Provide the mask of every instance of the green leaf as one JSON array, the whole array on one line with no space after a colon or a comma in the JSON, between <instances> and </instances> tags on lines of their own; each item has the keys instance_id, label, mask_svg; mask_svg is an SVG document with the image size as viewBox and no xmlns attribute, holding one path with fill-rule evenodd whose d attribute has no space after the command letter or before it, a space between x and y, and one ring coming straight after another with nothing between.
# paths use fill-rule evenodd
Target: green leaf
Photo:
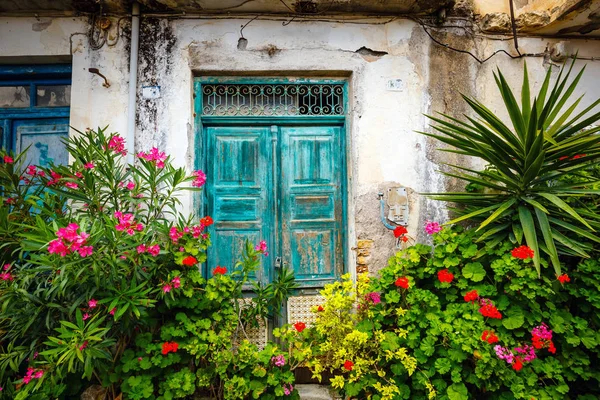
<instances>
[{"instance_id":1,"label":"green leaf","mask_svg":"<svg viewBox=\"0 0 600 400\"><path fill-rule=\"evenodd\" d=\"M512 330L519 328L524 324L524 318L523 311L520 307L516 306L511 306L507 311L502 319L502 323L505 328Z\"/></svg>"},{"instance_id":2,"label":"green leaf","mask_svg":"<svg viewBox=\"0 0 600 400\"><path fill-rule=\"evenodd\" d=\"M462 383L455 383L453 384L447 388L447 393L449 400L469 400L468 393L466 386Z\"/></svg>"},{"instance_id":3,"label":"green leaf","mask_svg":"<svg viewBox=\"0 0 600 400\"><path fill-rule=\"evenodd\" d=\"M536 231L532 216L530 211L525 207L519 205L519 217L524 234L527 244L534 252L533 262L539 277L540 275L540 258L537 238Z\"/></svg>"},{"instance_id":4,"label":"green leaf","mask_svg":"<svg viewBox=\"0 0 600 400\"><path fill-rule=\"evenodd\" d=\"M486 272L482 264L478 262L469 263L463 268L462 273L464 277L471 280L475 282L479 282L483 280L486 274Z\"/></svg>"},{"instance_id":5,"label":"green leaf","mask_svg":"<svg viewBox=\"0 0 600 400\"><path fill-rule=\"evenodd\" d=\"M499 205L492 205L494 206L487 207L467 214L455 219L450 221L443 225L451 225L456 223L473 217L496 209L501 206Z\"/></svg>"},{"instance_id":6,"label":"green leaf","mask_svg":"<svg viewBox=\"0 0 600 400\"><path fill-rule=\"evenodd\" d=\"M537 217L541 232L542 232L546 247L550 256L552 264L553 264L556 276L561 275L561 267L554 241L551 229L546 214L537 208L535 208L535 212Z\"/></svg>"},{"instance_id":7,"label":"green leaf","mask_svg":"<svg viewBox=\"0 0 600 400\"><path fill-rule=\"evenodd\" d=\"M492 222L497 218L506 210L510 207L515 204L516 200L515 198L512 198L500 205L498 209L493 213L487 219L481 223L477 229L477 231L478 231Z\"/></svg>"},{"instance_id":8,"label":"green leaf","mask_svg":"<svg viewBox=\"0 0 600 400\"><path fill-rule=\"evenodd\" d=\"M538 195L545 198L561 209L565 211L574 218L583 224L591 230L594 231L594 229L574 210L565 202L555 195L548 193L538 193Z\"/></svg>"},{"instance_id":9,"label":"green leaf","mask_svg":"<svg viewBox=\"0 0 600 400\"><path fill-rule=\"evenodd\" d=\"M434 365L436 369L439 374L445 374L451 370L452 369L452 365L451 361L447 358L439 358L435 361Z\"/></svg>"}]
</instances>

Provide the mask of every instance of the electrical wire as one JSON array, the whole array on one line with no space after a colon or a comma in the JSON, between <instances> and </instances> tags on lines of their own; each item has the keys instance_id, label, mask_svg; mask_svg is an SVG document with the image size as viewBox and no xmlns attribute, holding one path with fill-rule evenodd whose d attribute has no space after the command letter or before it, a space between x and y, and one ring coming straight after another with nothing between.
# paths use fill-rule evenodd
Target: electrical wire
<instances>
[{"instance_id":1,"label":"electrical wire","mask_svg":"<svg viewBox=\"0 0 600 400\"><path fill-rule=\"evenodd\" d=\"M507 52L506 50L502 49L497 50L487 57L483 59L481 59L471 52L466 50L455 48L446 43L441 42L432 36L425 26L422 25L422 27L425 32L433 42L450 50L461 53L467 54L477 61L479 64L483 64L499 53L503 53L510 57L510 58L515 59L525 56L521 54L515 56Z\"/></svg>"}]
</instances>

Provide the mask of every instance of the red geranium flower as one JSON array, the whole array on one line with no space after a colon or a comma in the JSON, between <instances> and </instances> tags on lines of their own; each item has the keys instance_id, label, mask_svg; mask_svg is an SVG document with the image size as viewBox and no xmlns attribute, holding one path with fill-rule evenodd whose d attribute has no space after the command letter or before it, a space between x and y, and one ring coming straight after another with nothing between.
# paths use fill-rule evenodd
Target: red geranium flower
<instances>
[{"instance_id":1,"label":"red geranium flower","mask_svg":"<svg viewBox=\"0 0 600 400\"><path fill-rule=\"evenodd\" d=\"M164 342L162 346L162 354L165 355L169 353L170 352L176 352L178 348L178 343L174 342Z\"/></svg>"},{"instance_id":2,"label":"red geranium flower","mask_svg":"<svg viewBox=\"0 0 600 400\"><path fill-rule=\"evenodd\" d=\"M306 328L306 324L303 322L298 322L293 325L296 330L300 333Z\"/></svg>"},{"instance_id":3,"label":"red geranium flower","mask_svg":"<svg viewBox=\"0 0 600 400\"><path fill-rule=\"evenodd\" d=\"M520 358L518 356L512 365L512 368L517 371L519 371L522 369L523 365L523 364Z\"/></svg>"},{"instance_id":4,"label":"red geranium flower","mask_svg":"<svg viewBox=\"0 0 600 400\"><path fill-rule=\"evenodd\" d=\"M352 371L354 363L352 361L348 360L346 360L344 364L344 368L348 371Z\"/></svg>"},{"instance_id":5,"label":"red geranium flower","mask_svg":"<svg viewBox=\"0 0 600 400\"><path fill-rule=\"evenodd\" d=\"M227 271L228 270L224 267L218 266L213 270L213 276L221 274L222 275L224 275Z\"/></svg>"},{"instance_id":6,"label":"red geranium flower","mask_svg":"<svg viewBox=\"0 0 600 400\"><path fill-rule=\"evenodd\" d=\"M443 269L445 270L440 270L438 273L438 278L440 282L445 283L443 282L450 283L454 279L454 275L447 269Z\"/></svg>"},{"instance_id":7,"label":"red geranium flower","mask_svg":"<svg viewBox=\"0 0 600 400\"><path fill-rule=\"evenodd\" d=\"M320 312L324 311L324 309L320 304L317 309L318 312Z\"/></svg>"},{"instance_id":8,"label":"red geranium flower","mask_svg":"<svg viewBox=\"0 0 600 400\"><path fill-rule=\"evenodd\" d=\"M395 285L404 289L408 289L409 287L409 282L408 278L404 277L400 277L395 281Z\"/></svg>"},{"instance_id":9,"label":"red geranium flower","mask_svg":"<svg viewBox=\"0 0 600 400\"><path fill-rule=\"evenodd\" d=\"M511 251L512 256L516 258L523 259L533 258L534 256L534 251L530 248L527 246L523 245L521 246L516 248Z\"/></svg>"},{"instance_id":10,"label":"red geranium flower","mask_svg":"<svg viewBox=\"0 0 600 400\"><path fill-rule=\"evenodd\" d=\"M402 226L399 226L395 228L393 232L395 237L398 238L403 235L407 233L408 232L406 228Z\"/></svg>"},{"instance_id":11,"label":"red geranium flower","mask_svg":"<svg viewBox=\"0 0 600 400\"><path fill-rule=\"evenodd\" d=\"M485 330L482 335L481 339L491 344L498 342L499 340L498 336L494 334L494 333L487 330Z\"/></svg>"},{"instance_id":12,"label":"red geranium flower","mask_svg":"<svg viewBox=\"0 0 600 400\"><path fill-rule=\"evenodd\" d=\"M212 225L214 221L213 221L212 217L208 216L203 217L200 221L204 226L208 226Z\"/></svg>"},{"instance_id":13,"label":"red geranium flower","mask_svg":"<svg viewBox=\"0 0 600 400\"><path fill-rule=\"evenodd\" d=\"M485 317L493 318L497 319L501 319L502 317L501 313L500 313L494 305L490 304L484 304L484 305L480 307L479 312Z\"/></svg>"},{"instance_id":14,"label":"red geranium flower","mask_svg":"<svg viewBox=\"0 0 600 400\"><path fill-rule=\"evenodd\" d=\"M464 298L465 302L472 302L477 300L479 296L477 290L473 290L468 292L464 295Z\"/></svg>"},{"instance_id":15,"label":"red geranium flower","mask_svg":"<svg viewBox=\"0 0 600 400\"><path fill-rule=\"evenodd\" d=\"M183 259L182 264L186 266L193 266L197 264L198 262L198 261L195 257L191 256L188 256Z\"/></svg>"},{"instance_id":16,"label":"red geranium flower","mask_svg":"<svg viewBox=\"0 0 600 400\"><path fill-rule=\"evenodd\" d=\"M570 282L570 279L568 275L567 274L563 274L557 277L557 278L560 283L563 284L566 282Z\"/></svg>"}]
</instances>

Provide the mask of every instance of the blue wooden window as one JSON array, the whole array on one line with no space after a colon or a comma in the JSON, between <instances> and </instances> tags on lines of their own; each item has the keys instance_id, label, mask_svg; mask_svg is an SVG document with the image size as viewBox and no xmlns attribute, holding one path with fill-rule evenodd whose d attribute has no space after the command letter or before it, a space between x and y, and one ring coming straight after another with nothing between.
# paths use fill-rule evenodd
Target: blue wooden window
<instances>
[{"instance_id":1,"label":"blue wooden window","mask_svg":"<svg viewBox=\"0 0 600 400\"><path fill-rule=\"evenodd\" d=\"M0 66L0 144L4 148L18 153L28 148L27 163L46 166L52 163L65 165L68 161L68 154L62 140L68 136L71 90L71 65L61 65L9 66Z\"/></svg>"},{"instance_id":2,"label":"blue wooden window","mask_svg":"<svg viewBox=\"0 0 600 400\"><path fill-rule=\"evenodd\" d=\"M238 82L234 79L216 78L195 81L198 143L197 163L208 175L201 212L213 216L215 222L210 231L213 244L208 252L207 274L217 266L233 267L246 240L256 243L260 240L267 240L270 255L262 258L262 265L255 278L266 283L273 279L277 265L288 266L294 270L297 280L303 288L317 288L335 280L343 273L346 238L344 226L346 205L345 124L347 105L346 82L338 80L317 81L309 80L260 80Z\"/></svg>"}]
</instances>

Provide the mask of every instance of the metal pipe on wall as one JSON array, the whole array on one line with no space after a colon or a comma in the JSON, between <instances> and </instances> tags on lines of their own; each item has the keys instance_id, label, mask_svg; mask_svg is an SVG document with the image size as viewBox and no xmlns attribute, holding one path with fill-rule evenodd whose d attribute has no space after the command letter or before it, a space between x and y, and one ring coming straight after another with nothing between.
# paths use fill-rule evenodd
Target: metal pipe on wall
<instances>
[{"instance_id":1,"label":"metal pipe on wall","mask_svg":"<svg viewBox=\"0 0 600 400\"><path fill-rule=\"evenodd\" d=\"M128 114L127 138L126 143L128 153L127 158L128 163L133 163L133 158L135 150L135 139L137 87L138 61L140 22L140 7L138 2L134 2L132 6L131 33L129 85Z\"/></svg>"}]
</instances>

